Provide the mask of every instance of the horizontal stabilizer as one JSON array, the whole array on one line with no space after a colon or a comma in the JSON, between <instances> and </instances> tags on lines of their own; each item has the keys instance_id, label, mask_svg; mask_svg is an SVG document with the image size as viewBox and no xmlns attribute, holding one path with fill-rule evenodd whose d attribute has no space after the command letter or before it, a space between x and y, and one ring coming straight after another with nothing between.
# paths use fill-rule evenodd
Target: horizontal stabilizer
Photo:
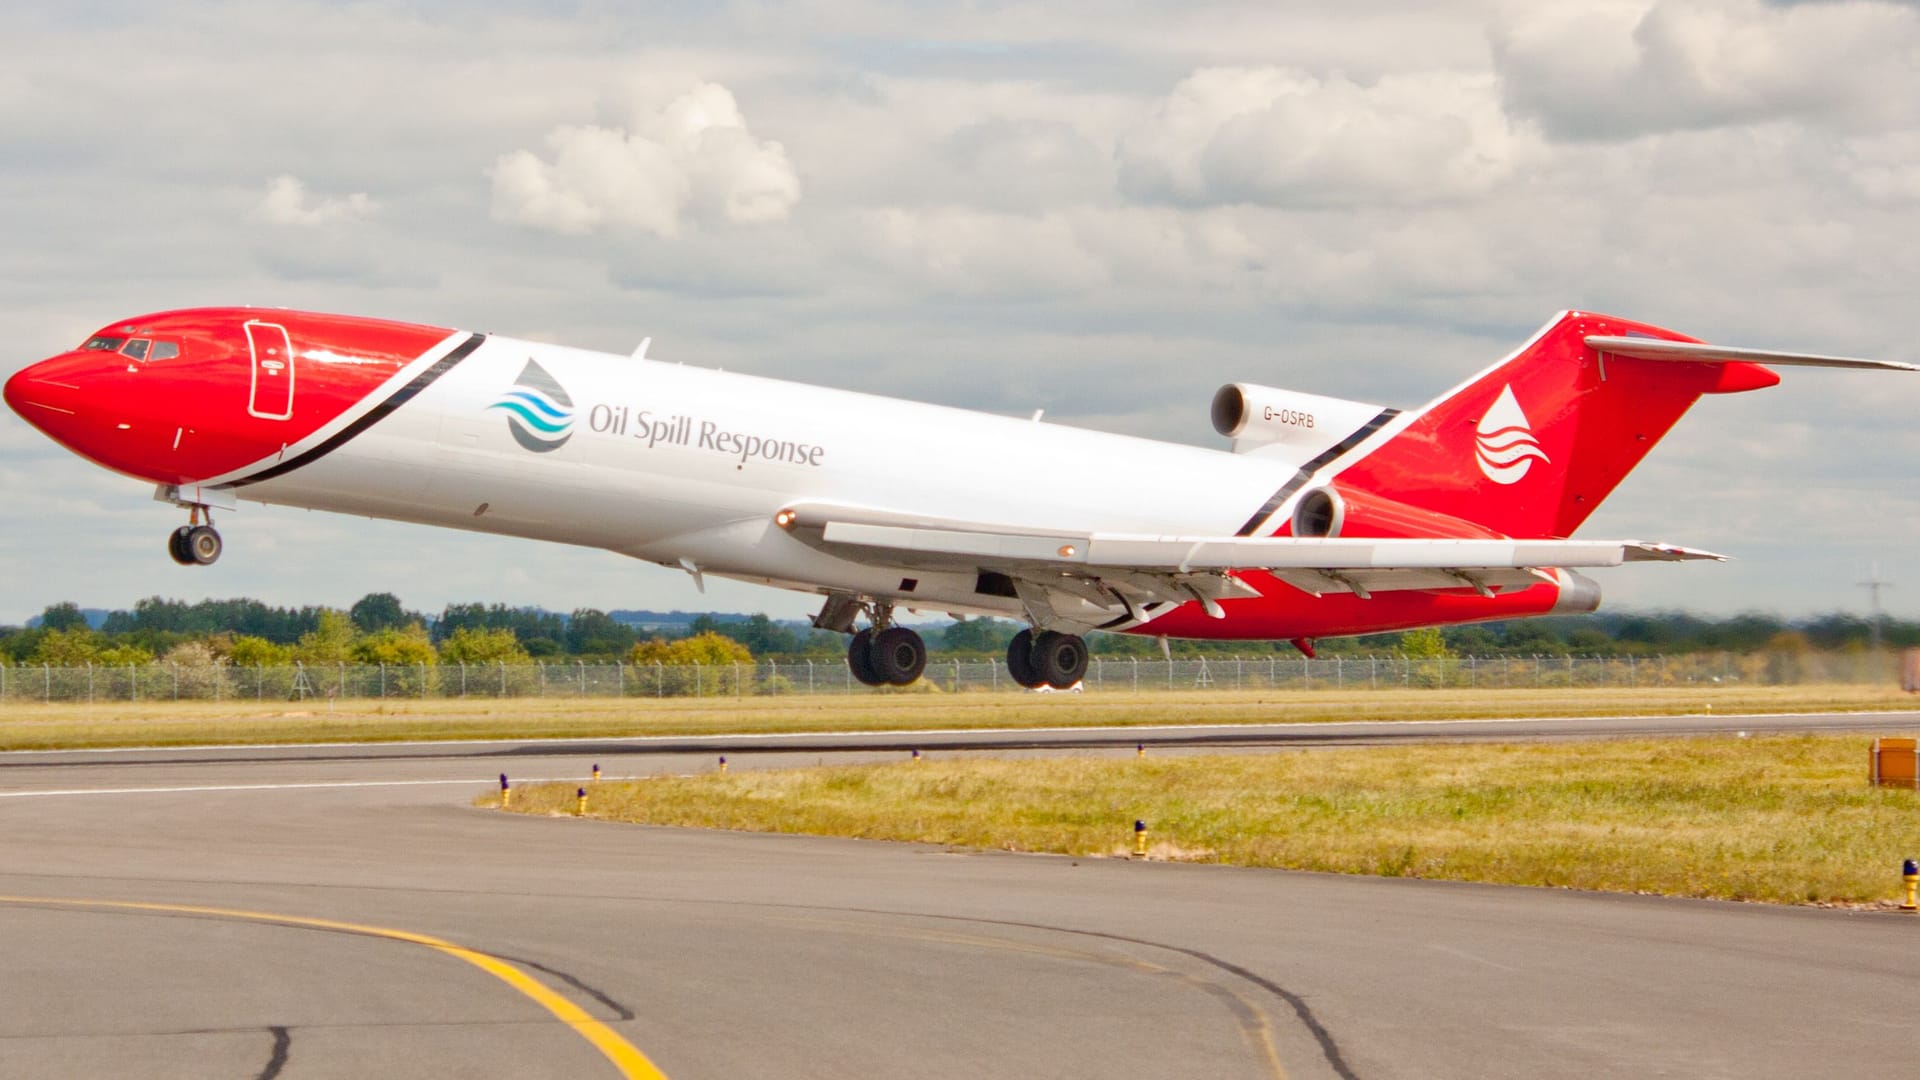
<instances>
[{"instance_id":1,"label":"horizontal stabilizer","mask_svg":"<svg viewBox=\"0 0 1920 1080\"><path fill-rule=\"evenodd\" d=\"M1782 352L1666 340L1635 336L1590 335L1584 338L1586 345L1608 355L1655 361L1711 362L1749 362L1769 365L1911 371L1920 371L1920 365L1889 361Z\"/></svg>"}]
</instances>

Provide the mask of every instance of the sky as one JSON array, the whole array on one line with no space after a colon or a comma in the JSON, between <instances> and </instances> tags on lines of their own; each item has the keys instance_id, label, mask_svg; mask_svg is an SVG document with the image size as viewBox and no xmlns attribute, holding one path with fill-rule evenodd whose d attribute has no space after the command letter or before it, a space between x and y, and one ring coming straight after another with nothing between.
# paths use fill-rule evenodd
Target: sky
<instances>
[{"instance_id":1,"label":"sky","mask_svg":"<svg viewBox=\"0 0 1920 1080\"><path fill-rule=\"evenodd\" d=\"M1913 327L1920 258L1920 4L1876 2L1154 3L243 3L10 3L0 56L0 377L137 312L238 303L364 314L626 352L649 336L653 358L748 372L1209 446L1208 403L1219 384L1243 380L1399 407L1416 406L1509 352L1562 308L1610 312L1725 344L1920 362ZM1920 375L1788 369L1782 389L1704 400L1581 531L1660 540L1734 554L1731 563L1637 566L1597 572L1611 608L1864 613L1876 573L1889 614L1920 617ZM209 569L174 566L163 545L181 515L142 484L83 462L0 410L0 623L17 623L59 600L113 609L152 595L343 606L379 590L430 613L451 602L810 613L812 598L720 581L700 596L685 575L600 552L249 504L220 520L227 553ZM870 437L915 452L914 434L876 415Z\"/></svg>"}]
</instances>

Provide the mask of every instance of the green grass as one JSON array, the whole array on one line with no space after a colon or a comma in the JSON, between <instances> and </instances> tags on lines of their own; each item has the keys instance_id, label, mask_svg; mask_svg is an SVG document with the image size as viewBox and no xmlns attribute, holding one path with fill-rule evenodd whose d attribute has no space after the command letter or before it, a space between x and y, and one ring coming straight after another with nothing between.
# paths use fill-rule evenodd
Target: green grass
<instances>
[{"instance_id":1,"label":"green grass","mask_svg":"<svg viewBox=\"0 0 1920 1080\"><path fill-rule=\"evenodd\" d=\"M427 739L507 739L787 732L966 729L1013 727L1285 722L1533 716L1839 711L1913 708L1915 699L1890 686L1826 685L1759 687L1724 685L1677 688L1460 690L1397 689L1218 691L1033 695L1021 693L865 693L842 695L685 699L618 698L361 700L341 702L107 702L92 704L0 704L0 750L343 741L373 742Z\"/></svg>"},{"instance_id":2,"label":"green grass","mask_svg":"<svg viewBox=\"0 0 1920 1080\"><path fill-rule=\"evenodd\" d=\"M1920 795L1866 785L1868 736L1827 735L1584 742L1576 744L1448 745L1234 755L942 761L784 771L756 771L592 785L591 816L654 824L842 836L1085 856L1119 856L1131 851L1133 820L1148 821L1151 857L1210 863L1787 903L1881 904L1897 896L1901 858L1920 855ZM516 788L513 809L531 813L572 813L574 784ZM497 792L476 802L498 806Z\"/></svg>"}]
</instances>

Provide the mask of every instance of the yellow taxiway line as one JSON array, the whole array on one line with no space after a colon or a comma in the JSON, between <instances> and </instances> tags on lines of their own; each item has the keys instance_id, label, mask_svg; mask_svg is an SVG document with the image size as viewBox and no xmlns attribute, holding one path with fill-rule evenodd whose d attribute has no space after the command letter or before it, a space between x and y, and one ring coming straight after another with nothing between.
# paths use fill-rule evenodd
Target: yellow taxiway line
<instances>
[{"instance_id":1,"label":"yellow taxiway line","mask_svg":"<svg viewBox=\"0 0 1920 1080\"><path fill-rule=\"evenodd\" d=\"M624 1076L636 1080L666 1080L665 1075L644 1054L603 1023L535 979L501 959L431 936L376 926L250 910L159 903L51 897L0 896L0 903L65 907L100 908L202 916L253 921L363 935L420 945L460 959L494 976L551 1013L599 1050Z\"/></svg>"}]
</instances>

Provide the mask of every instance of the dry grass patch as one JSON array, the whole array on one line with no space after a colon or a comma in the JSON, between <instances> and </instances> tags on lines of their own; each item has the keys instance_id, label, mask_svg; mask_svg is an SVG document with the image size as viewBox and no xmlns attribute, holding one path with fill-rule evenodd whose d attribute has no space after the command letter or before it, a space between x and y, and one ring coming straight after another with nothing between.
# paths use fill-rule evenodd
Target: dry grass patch
<instances>
[{"instance_id":1,"label":"dry grass patch","mask_svg":"<svg viewBox=\"0 0 1920 1080\"><path fill-rule=\"evenodd\" d=\"M590 790L593 817L658 824L925 842L974 848L1111 857L1131 850L1133 820L1146 819L1154 857L1241 865L1789 903L1875 903L1896 896L1900 859L1920 854L1920 805L1915 792L1871 788L1865 783L1867 736L1823 736L1611 741L1572 744L1456 745L1207 756L938 761L599 783ZM514 809L532 813L572 813L573 785L516 788Z\"/></svg>"},{"instance_id":2,"label":"dry grass patch","mask_svg":"<svg viewBox=\"0 0 1920 1080\"><path fill-rule=\"evenodd\" d=\"M1915 699L1890 686L1825 685L1754 688L1723 684L1682 688L1599 688L1488 690L1361 689L1052 694L1003 693L822 695L726 698L407 699L285 702L113 702L47 705L15 702L0 705L0 750L144 746L572 737L677 736L748 733L1057 727L1657 714L1851 711L1913 708Z\"/></svg>"}]
</instances>

